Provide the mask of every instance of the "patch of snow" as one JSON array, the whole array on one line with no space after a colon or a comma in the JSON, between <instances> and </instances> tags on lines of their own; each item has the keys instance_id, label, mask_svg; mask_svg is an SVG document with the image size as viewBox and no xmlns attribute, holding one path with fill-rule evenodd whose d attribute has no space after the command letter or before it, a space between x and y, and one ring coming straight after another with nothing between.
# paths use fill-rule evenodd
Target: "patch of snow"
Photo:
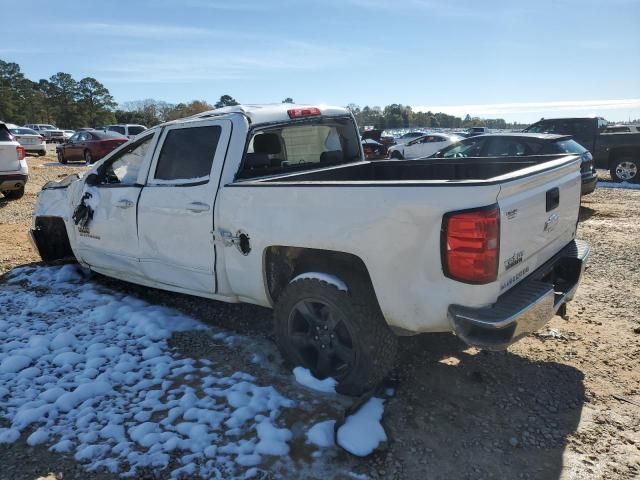
<instances>
[{"instance_id":1,"label":"patch of snow","mask_svg":"<svg viewBox=\"0 0 640 480\"><path fill-rule=\"evenodd\" d=\"M12 355L4 358L0 364L0 373L7 373L11 374L16 373L24 369L29 366L32 362L32 358L26 355Z\"/></svg>"},{"instance_id":2,"label":"patch of snow","mask_svg":"<svg viewBox=\"0 0 640 480\"><path fill-rule=\"evenodd\" d=\"M141 469L164 469L174 457L177 467L162 476L174 478L252 478L263 474L258 467L268 455L287 461L293 434L279 419L283 411L298 406L295 402L283 396L272 385L259 385L255 377L245 372L222 374L214 361L185 358L170 350L167 341L173 332L208 328L175 310L153 305L119 292L95 284L75 265L66 265L61 267L22 267L10 272L5 283L0 283L0 304L3 310L0 325L0 411L9 428L0 428L0 443L13 443L29 431L28 445L45 444L53 451L71 455L89 470L103 470L119 476L136 477ZM335 392L335 383L331 379L312 382L310 374L301 374L319 390ZM221 342L234 347L250 341L225 332L218 335ZM309 437L320 443L320 426L314 426Z\"/></svg>"},{"instance_id":3,"label":"patch of snow","mask_svg":"<svg viewBox=\"0 0 640 480\"><path fill-rule=\"evenodd\" d=\"M336 276L327 273L319 272L306 272L297 276L290 281L291 283L297 280L304 279L317 279L324 282L334 286L339 290L343 291L348 292L348 288L345 282Z\"/></svg>"},{"instance_id":4,"label":"patch of snow","mask_svg":"<svg viewBox=\"0 0 640 480\"><path fill-rule=\"evenodd\" d=\"M332 447L335 445L334 436L335 420L329 420L318 423L311 427L306 433L306 435L308 442L319 447L324 448Z\"/></svg>"},{"instance_id":5,"label":"patch of snow","mask_svg":"<svg viewBox=\"0 0 640 480\"><path fill-rule=\"evenodd\" d=\"M631 189L640 189L640 184L625 182L618 183L614 182L600 181L600 179L597 183L597 188L608 188Z\"/></svg>"},{"instance_id":6,"label":"patch of snow","mask_svg":"<svg viewBox=\"0 0 640 480\"><path fill-rule=\"evenodd\" d=\"M294 367L293 372L296 382L310 389L326 393L336 393L335 387L337 383L336 380L330 377L322 380L317 379L309 370L303 367Z\"/></svg>"},{"instance_id":7,"label":"patch of snow","mask_svg":"<svg viewBox=\"0 0 640 480\"><path fill-rule=\"evenodd\" d=\"M354 455L361 456L365 456L370 454L378 447L379 443L386 441L387 437L385 432L380 422L384 411L384 400L376 397L372 397L356 412L347 418L345 422L337 431L337 443L343 448Z\"/></svg>"}]
</instances>

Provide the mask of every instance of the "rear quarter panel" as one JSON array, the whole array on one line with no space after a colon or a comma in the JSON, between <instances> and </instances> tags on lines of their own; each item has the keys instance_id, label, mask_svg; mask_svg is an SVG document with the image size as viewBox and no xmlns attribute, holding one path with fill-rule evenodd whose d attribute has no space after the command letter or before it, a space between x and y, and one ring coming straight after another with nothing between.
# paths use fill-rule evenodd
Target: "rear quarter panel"
<instances>
[{"instance_id":1,"label":"rear quarter panel","mask_svg":"<svg viewBox=\"0 0 640 480\"><path fill-rule=\"evenodd\" d=\"M321 249L350 253L362 259L368 270L383 314L390 325L417 332L450 330L446 312L451 302L480 307L495 300L497 285L468 285L445 278L442 269L440 251L442 215L447 212L495 204L499 191L499 185L468 186L461 182L458 186L438 185L386 185L381 182L374 184L327 186L297 185L277 186L235 184L224 187L216 207L217 225L234 233L240 229L250 236L253 251L245 257L234 247L218 248L218 266L224 264L230 291L244 300L268 306L269 302L263 275L263 253L270 246L290 246Z\"/></svg>"}]
</instances>

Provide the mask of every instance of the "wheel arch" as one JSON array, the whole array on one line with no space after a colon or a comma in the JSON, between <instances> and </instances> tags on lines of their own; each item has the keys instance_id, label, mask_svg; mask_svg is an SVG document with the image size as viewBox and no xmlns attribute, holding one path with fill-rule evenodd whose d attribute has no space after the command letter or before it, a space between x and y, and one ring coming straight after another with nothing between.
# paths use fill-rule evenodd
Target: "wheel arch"
<instances>
[{"instance_id":1,"label":"wheel arch","mask_svg":"<svg viewBox=\"0 0 640 480\"><path fill-rule=\"evenodd\" d=\"M38 252L44 261L50 261L75 257L70 244L69 239L64 221L61 217L53 216L37 216L34 222L34 228L31 232L31 237Z\"/></svg>"},{"instance_id":2,"label":"wheel arch","mask_svg":"<svg viewBox=\"0 0 640 480\"><path fill-rule=\"evenodd\" d=\"M640 147L626 146L628 147L622 147L614 148L609 151L609 167L612 167L614 162L620 158L629 155L635 159L640 160Z\"/></svg>"},{"instance_id":3,"label":"wheel arch","mask_svg":"<svg viewBox=\"0 0 640 480\"><path fill-rule=\"evenodd\" d=\"M361 258L353 254L337 251L310 248L287 246L269 246L264 250L263 259L263 272L266 290L270 304L274 305L284 289L295 276L308 272L317 272L333 275L345 282L350 291L355 283L353 278L358 277L366 281L364 283L367 287L367 293L375 295L371 278L365 264Z\"/></svg>"}]
</instances>

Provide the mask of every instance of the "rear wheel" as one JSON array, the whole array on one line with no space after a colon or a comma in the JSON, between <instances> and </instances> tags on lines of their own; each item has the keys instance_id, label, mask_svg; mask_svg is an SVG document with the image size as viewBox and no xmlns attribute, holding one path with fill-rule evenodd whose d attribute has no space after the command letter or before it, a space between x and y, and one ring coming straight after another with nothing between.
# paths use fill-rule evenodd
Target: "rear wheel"
<instances>
[{"instance_id":1,"label":"rear wheel","mask_svg":"<svg viewBox=\"0 0 640 480\"><path fill-rule=\"evenodd\" d=\"M93 159L90 151L89 150L85 150L84 154L84 158L86 165L90 165L93 164Z\"/></svg>"},{"instance_id":2,"label":"rear wheel","mask_svg":"<svg viewBox=\"0 0 640 480\"><path fill-rule=\"evenodd\" d=\"M319 279L306 278L294 281L287 286L279 299L274 311L276 340L283 356L293 364L307 368L318 378L332 377L338 382L337 391L350 395L359 395L373 388L384 378L394 365L397 345L396 337L385 322L375 300L368 295L358 295L351 292L363 292L367 290L360 285L350 285L350 292L341 291L335 286Z\"/></svg>"},{"instance_id":3,"label":"rear wheel","mask_svg":"<svg viewBox=\"0 0 640 480\"><path fill-rule=\"evenodd\" d=\"M25 192L25 187L23 186L16 190L6 191L2 192L7 199L10 200L15 200L19 199L23 197Z\"/></svg>"},{"instance_id":4,"label":"rear wheel","mask_svg":"<svg viewBox=\"0 0 640 480\"><path fill-rule=\"evenodd\" d=\"M39 151L38 154L40 156L45 156L46 154L46 152L44 151Z\"/></svg>"},{"instance_id":5,"label":"rear wheel","mask_svg":"<svg viewBox=\"0 0 640 480\"><path fill-rule=\"evenodd\" d=\"M58 150L57 153L58 162L62 164L66 164L67 162L66 158L65 158L63 150Z\"/></svg>"},{"instance_id":6,"label":"rear wheel","mask_svg":"<svg viewBox=\"0 0 640 480\"><path fill-rule=\"evenodd\" d=\"M640 161L634 159L630 156L620 156L615 159L612 164L610 170L611 177L614 182L622 182L624 181L634 183L640 182Z\"/></svg>"}]
</instances>

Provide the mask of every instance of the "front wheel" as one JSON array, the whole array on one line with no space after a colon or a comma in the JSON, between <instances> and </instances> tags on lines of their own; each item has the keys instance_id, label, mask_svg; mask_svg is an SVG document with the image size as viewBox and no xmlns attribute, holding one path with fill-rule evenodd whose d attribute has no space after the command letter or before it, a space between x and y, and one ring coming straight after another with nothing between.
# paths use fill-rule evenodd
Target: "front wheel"
<instances>
[{"instance_id":1,"label":"front wheel","mask_svg":"<svg viewBox=\"0 0 640 480\"><path fill-rule=\"evenodd\" d=\"M66 164L67 162L67 161L62 150L58 150L57 153L58 162L62 164Z\"/></svg>"},{"instance_id":2,"label":"front wheel","mask_svg":"<svg viewBox=\"0 0 640 480\"><path fill-rule=\"evenodd\" d=\"M293 364L307 368L318 378L332 377L338 382L337 391L350 395L359 395L376 386L388 373L394 365L397 346L396 338L387 325L372 295L358 295L351 293L368 291L366 286L352 284L353 288L346 292L320 279L304 278L291 283L285 288L275 307L275 333L278 346L284 357Z\"/></svg>"},{"instance_id":3,"label":"front wheel","mask_svg":"<svg viewBox=\"0 0 640 480\"><path fill-rule=\"evenodd\" d=\"M391 154L390 158L393 159L398 160L402 160L403 158L402 154L398 151L393 151Z\"/></svg>"},{"instance_id":4,"label":"front wheel","mask_svg":"<svg viewBox=\"0 0 640 480\"><path fill-rule=\"evenodd\" d=\"M634 159L630 156L622 156L615 159L610 168L610 173L613 181L618 183L624 181L634 183L640 182L640 161Z\"/></svg>"},{"instance_id":5,"label":"front wheel","mask_svg":"<svg viewBox=\"0 0 640 480\"><path fill-rule=\"evenodd\" d=\"M85 164L88 165L94 164L93 163L93 159L90 151L89 150L85 150L84 155Z\"/></svg>"}]
</instances>

